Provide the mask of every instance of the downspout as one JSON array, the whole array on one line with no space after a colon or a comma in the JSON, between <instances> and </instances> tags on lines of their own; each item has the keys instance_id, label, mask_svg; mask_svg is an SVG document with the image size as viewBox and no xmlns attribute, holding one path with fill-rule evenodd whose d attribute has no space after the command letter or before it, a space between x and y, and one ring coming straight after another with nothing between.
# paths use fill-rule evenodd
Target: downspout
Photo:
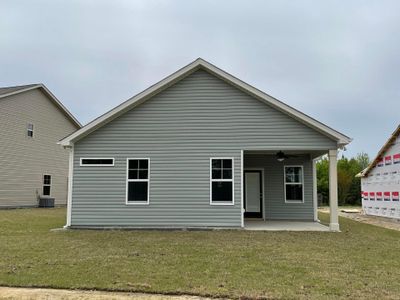
<instances>
[{"instance_id":1,"label":"downspout","mask_svg":"<svg viewBox=\"0 0 400 300\"><path fill-rule=\"evenodd\" d=\"M73 176L74 156L74 146L71 142L70 146L65 146L69 151L69 166L68 171L69 169L68 176L68 185L67 206L67 215L66 224L63 228L68 228L71 226L71 222L72 202L72 198L73 180Z\"/></svg>"},{"instance_id":2,"label":"downspout","mask_svg":"<svg viewBox=\"0 0 400 300\"><path fill-rule=\"evenodd\" d=\"M312 169L313 189L313 199L314 217L314 221L316 222L320 222L319 218L318 217L318 202L317 177L317 167L316 165L318 160L320 160L322 156L326 155L324 154L312 159Z\"/></svg>"},{"instance_id":3,"label":"downspout","mask_svg":"<svg viewBox=\"0 0 400 300\"><path fill-rule=\"evenodd\" d=\"M243 150L241 150L241 154L240 165L241 163L240 172L240 179L241 197L240 205L241 221L241 227L244 228L244 212L243 203L244 197L243 178L244 173L243 169L244 163L244 155Z\"/></svg>"}]
</instances>

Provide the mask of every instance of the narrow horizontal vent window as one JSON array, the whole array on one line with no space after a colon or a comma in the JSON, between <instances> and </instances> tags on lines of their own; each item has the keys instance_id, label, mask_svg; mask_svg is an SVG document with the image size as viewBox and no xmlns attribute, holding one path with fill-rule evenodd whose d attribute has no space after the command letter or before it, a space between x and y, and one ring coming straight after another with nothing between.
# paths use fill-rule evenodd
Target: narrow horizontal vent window
<instances>
[{"instance_id":1,"label":"narrow horizontal vent window","mask_svg":"<svg viewBox=\"0 0 400 300\"><path fill-rule=\"evenodd\" d=\"M114 164L114 158L81 158L81 162L80 165L83 166L113 166Z\"/></svg>"}]
</instances>

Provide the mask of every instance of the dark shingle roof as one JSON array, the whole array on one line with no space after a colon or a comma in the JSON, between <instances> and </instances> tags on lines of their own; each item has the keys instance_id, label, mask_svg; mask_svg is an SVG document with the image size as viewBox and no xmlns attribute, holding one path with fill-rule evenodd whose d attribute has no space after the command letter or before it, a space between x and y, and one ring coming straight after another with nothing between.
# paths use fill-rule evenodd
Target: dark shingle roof
<instances>
[{"instance_id":1,"label":"dark shingle roof","mask_svg":"<svg viewBox=\"0 0 400 300\"><path fill-rule=\"evenodd\" d=\"M17 91L26 89L31 87L38 86L38 84L30 84L28 85L15 86L5 87L1 87L0 90L0 95L3 95L15 92Z\"/></svg>"}]
</instances>

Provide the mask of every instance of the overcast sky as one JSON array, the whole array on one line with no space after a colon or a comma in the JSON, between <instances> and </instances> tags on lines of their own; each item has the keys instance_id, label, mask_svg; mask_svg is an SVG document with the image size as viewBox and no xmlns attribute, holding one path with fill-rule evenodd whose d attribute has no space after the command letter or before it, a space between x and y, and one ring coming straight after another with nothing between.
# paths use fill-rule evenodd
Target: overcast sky
<instances>
[{"instance_id":1,"label":"overcast sky","mask_svg":"<svg viewBox=\"0 0 400 300\"><path fill-rule=\"evenodd\" d=\"M201 57L273 96L353 138L344 155L351 156L363 150L373 157L400 122L400 1L181 1L14 1L1 0L0 5L0 86L18 85L41 82L45 84L65 105L84 124L197 58Z\"/></svg>"}]
</instances>

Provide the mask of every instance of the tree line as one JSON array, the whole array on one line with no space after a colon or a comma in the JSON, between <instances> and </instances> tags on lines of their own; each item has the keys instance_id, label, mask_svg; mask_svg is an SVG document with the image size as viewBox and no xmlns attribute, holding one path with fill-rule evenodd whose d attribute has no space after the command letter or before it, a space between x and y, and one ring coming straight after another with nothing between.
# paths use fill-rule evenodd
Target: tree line
<instances>
[{"instance_id":1,"label":"tree line","mask_svg":"<svg viewBox=\"0 0 400 300\"><path fill-rule=\"evenodd\" d=\"M354 177L369 165L370 161L368 154L361 152L354 157L349 159L343 156L338 160L337 168L338 176L338 197L339 205L361 205L361 189L360 178ZM319 199L322 200L322 204L329 204L329 159L325 156L317 162L317 184Z\"/></svg>"}]
</instances>

